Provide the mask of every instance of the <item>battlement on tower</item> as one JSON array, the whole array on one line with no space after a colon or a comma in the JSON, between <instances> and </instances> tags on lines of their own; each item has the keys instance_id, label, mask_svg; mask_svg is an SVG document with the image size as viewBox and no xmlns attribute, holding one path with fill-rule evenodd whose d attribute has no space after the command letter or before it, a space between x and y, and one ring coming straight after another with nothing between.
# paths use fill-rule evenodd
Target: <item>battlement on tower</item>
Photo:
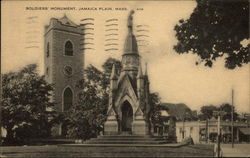
<instances>
[{"instance_id":1,"label":"battlement on tower","mask_svg":"<svg viewBox=\"0 0 250 158\"><path fill-rule=\"evenodd\" d=\"M47 25L45 26L44 35L45 35L52 30L65 31L70 33L79 34L83 34L83 32L80 25L75 24L74 22L69 19L68 18L65 14L64 17L60 18L61 19L51 18L50 21L49 25Z\"/></svg>"}]
</instances>

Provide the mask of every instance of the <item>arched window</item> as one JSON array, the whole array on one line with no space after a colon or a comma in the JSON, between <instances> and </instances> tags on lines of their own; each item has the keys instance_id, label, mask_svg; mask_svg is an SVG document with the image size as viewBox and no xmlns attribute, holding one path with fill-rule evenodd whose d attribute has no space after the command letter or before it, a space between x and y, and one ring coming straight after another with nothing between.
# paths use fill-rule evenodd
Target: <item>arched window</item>
<instances>
[{"instance_id":1,"label":"arched window","mask_svg":"<svg viewBox=\"0 0 250 158\"><path fill-rule=\"evenodd\" d=\"M49 43L47 43L47 51L46 52L48 58L50 54L50 52Z\"/></svg>"},{"instance_id":2,"label":"arched window","mask_svg":"<svg viewBox=\"0 0 250 158\"><path fill-rule=\"evenodd\" d=\"M72 91L69 87L65 89L63 95L63 111L66 111L70 109L70 108L73 104L73 92Z\"/></svg>"},{"instance_id":3,"label":"arched window","mask_svg":"<svg viewBox=\"0 0 250 158\"><path fill-rule=\"evenodd\" d=\"M69 41L68 40L65 44L65 55L69 56L73 56L73 44Z\"/></svg>"}]
</instances>

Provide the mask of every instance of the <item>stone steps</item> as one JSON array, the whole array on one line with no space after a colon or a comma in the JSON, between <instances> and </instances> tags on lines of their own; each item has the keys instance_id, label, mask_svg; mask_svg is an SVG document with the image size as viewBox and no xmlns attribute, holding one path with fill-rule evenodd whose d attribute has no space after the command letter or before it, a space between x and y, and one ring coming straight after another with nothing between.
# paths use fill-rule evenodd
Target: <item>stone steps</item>
<instances>
[{"instance_id":1,"label":"stone steps","mask_svg":"<svg viewBox=\"0 0 250 158\"><path fill-rule=\"evenodd\" d=\"M168 142L165 141L118 141L120 140L116 141L94 141L90 140L92 141L86 141L85 144L163 144Z\"/></svg>"},{"instance_id":2,"label":"stone steps","mask_svg":"<svg viewBox=\"0 0 250 158\"><path fill-rule=\"evenodd\" d=\"M164 140L161 138L118 138L120 139L114 138L93 138L90 140L97 141L115 141L120 140L135 141L143 141L143 140L147 141L151 141Z\"/></svg>"},{"instance_id":3,"label":"stone steps","mask_svg":"<svg viewBox=\"0 0 250 158\"><path fill-rule=\"evenodd\" d=\"M105 135L103 136L98 136L97 138L93 138L84 142L84 144L164 144L169 143L163 137L159 136L141 135Z\"/></svg>"},{"instance_id":4,"label":"stone steps","mask_svg":"<svg viewBox=\"0 0 250 158\"><path fill-rule=\"evenodd\" d=\"M158 136L144 135L104 135L96 137L99 138L156 138L154 137L160 138L164 138L162 136Z\"/></svg>"}]
</instances>

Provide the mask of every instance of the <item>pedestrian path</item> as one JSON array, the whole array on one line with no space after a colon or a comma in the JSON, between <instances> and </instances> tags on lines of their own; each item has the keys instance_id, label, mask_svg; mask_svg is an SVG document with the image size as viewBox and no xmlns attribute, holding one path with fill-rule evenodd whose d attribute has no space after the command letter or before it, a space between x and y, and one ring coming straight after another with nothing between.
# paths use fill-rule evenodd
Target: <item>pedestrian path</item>
<instances>
[{"instance_id":1,"label":"pedestrian path","mask_svg":"<svg viewBox=\"0 0 250 158\"><path fill-rule=\"evenodd\" d=\"M223 157L250 157L250 144L235 144L233 149L231 144L221 144L222 154Z\"/></svg>"}]
</instances>

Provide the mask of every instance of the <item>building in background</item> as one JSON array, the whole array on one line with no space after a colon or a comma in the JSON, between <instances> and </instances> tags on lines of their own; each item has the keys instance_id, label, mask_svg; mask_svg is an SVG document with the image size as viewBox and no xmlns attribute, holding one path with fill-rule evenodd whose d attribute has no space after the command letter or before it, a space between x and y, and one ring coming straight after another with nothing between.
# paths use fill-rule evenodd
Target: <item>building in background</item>
<instances>
[{"instance_id":1,"label":"building in background","mask_svg":"<svg viewBox=\"0 0 250 158\"><path fill-rule=\"evenodd\" d=\"M168 110L160 110L160 117L158 122L157 123L153 123L153 128L152 126L151 134L155 136L164 136L168 141L169 142L176 142L176 126L175 128L176 122L176 117L172 115L169 114Z\"/></svg>"},{"instance_id":2,"label":"building in background","mask_svg":"<svg viewBox=\"0 0 250 158\"><path fill-rule=\"evenodd\" d=\"M83 34L80 26L71 21L65 14L61 19L51 18L49 25L45 25L44 44L44 58L45 74L45 78L48 83L53 84L54 92L51 99L56 103L56 109L61 112L67 111L68 109L76 103L78 90L76 86L79 80L83 79L84 61L83 59L84 55L81 49L81 41L83 37ZM60 125L59 127L55 127L52 133L54 135L65 135L65 129L64 125Z\"/></svg>"},{"instance_id":3,"label":"building in background","mask_svg":"<svg viewBox=\"0 0 250 158\"><path fill-rule=\"evenodd\" d=\"M177 142L179 142L184 141L182 140L191 136L195 144L196 143L206 142L208 138L208 142L216 142L217 134L217 119L213 118L206 123L206 121L182 121L176 122L176 132ZM250 142L250 139L246 139L249 137L250 133L250 129L247 121L235 121L234 124L234 141L237 142ZM227 143L231 142L231 121L227 120L229 121L221 121L221 139L222 143Z\"/></svg>"}]
</instances>

